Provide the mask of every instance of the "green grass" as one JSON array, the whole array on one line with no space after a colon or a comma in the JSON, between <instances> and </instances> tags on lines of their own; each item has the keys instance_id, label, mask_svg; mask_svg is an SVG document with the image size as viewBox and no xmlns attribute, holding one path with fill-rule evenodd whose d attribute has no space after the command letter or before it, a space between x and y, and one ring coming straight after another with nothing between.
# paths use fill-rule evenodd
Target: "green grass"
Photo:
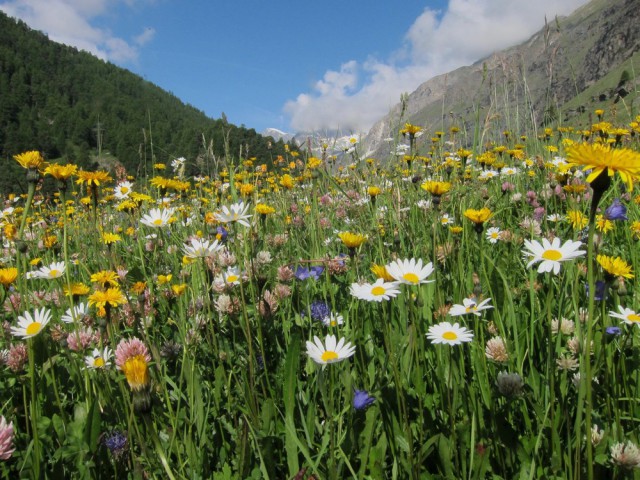
<instances>
[{"instance_id":1,"label":"green grass","mask_svg":"<svg viewBox=\"0 0 640 480\"><path fill-rule=\"evenodd\" d=\"M461 145L461 133L413 153L412 161L360 160L355 150L352 165L335 166L327 159L313 171L305 167L309 152L289 153L273 172L256 172L261 160L237 162L223 178L187 179L188 189L163 191L138 178L132 190L150 195L131 212L120 211L110 181L99 187L96 212L84 186L70 185L65 197L36 195L11 204L22 209L8 213L4 221L19 230L22 216L26 219L22 240L6 226L3 265L20 271L15 281L2 288L4 330L0 345L11 352L0 369L0 414L13 425L13 455L0 463L2 478L274 478L369 479L392 478L493 479L638 478L638 474L612 462L611 450L618 442L638 442L639 355L636 325L625 325L608 313L623 306L639 312L638 280L609 278L594 260L596 253L623 258L636 273L640 267L637 228L640 212L638 192L625 193L617 175L600 203L603 208L622 197L629 219L598 235L594 252L587 248L585 225L573 226L565 219L570 210L590 213L590 187L574 195L563 191L548 146L565 151L559 134L543 140L528 132L516 132L503 144L508 150L526 133L523 159L497 154L495 162L519 168L517 174L484 180L476 159L446 169L445 162ZM400 295L383 302L364 301L349 293L354 282L375 282L371 267L413 257L433 266L432 283L399 286ZM555 238L581 241L588 254L563 263L559 274L539 273L523 254L525 241ZM106 287L91 281L92 274L111 270L126 302L100 310L94 306L69 325L59 320L66 310ZM97 347L117 350L123 339L140 339L151 360L117 370L113 356L104 369L86 369L85 358ZM332 334L355 345L354 356L322 367L308 357L305 342ZM53 317L41 332L27 341L10 334L20 315L44 307ZM434 344L426 336L433 326L447 320L473 332L473 340L458 345ZM225 248L207 259L184 260L184 247L194 237L222 242ZM249 204L250 226L216 222L213 214L241 199ZM163 197L173 210L171 224L154 229L139 222ZM491 308L474 315L451 316L448 309L470 297L490 300ZM64 260L66 273L57 279L26 279L27 272ZM428 178L451 181L451 190L436 202L420 185ZM342 230L367 235L364 245L348 250L337 237ZM493 214L483 226L475 227L463 212L488 207ZM607 297L600 301L586 295L586 284L606 281ZM376 400L366 409L353 408L354 390L365 390ZM487 356L487 342L499 336L507 347L503 355ZM78 281L89 287L88 295L66 296L62 289ZM243 280L231 286L218 278L234 265ZM327 327L315 315L328 309L344 323ZM73 336L92 328L83 348L73 350ZM493 226L503 230L499 242L490 244L485 231ZM275 212L262 217L253 210L257 202L274 206ZM605 435L592 445L585 437L595 425ZM278 183L286 172L295 178L291 190ZM102 234L117 233L121 239L107 247ZM637 137L626 137L623 145L638 150ZM374 200L366 194L370 185L382 189ZM620 326L620 336L605 333L608 326ZM503 138L502 130L487 133L488 138ZM323 266L303 280L302 271ZM62 199L74 210L63 214ZM585 185L578 175L569 184ZM440 222L446 212L454 224ZM564 332L554 329L564 318ZM557 213L561 222L546 220ZM592 339L592 356L585 346Z\"/></svg>"}]
</instances>

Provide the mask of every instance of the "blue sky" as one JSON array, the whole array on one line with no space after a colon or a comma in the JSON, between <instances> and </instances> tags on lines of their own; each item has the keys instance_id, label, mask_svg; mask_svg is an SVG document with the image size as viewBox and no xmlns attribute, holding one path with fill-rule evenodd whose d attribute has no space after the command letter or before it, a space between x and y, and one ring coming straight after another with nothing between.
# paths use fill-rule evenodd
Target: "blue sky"
<instances>
[{"instance_id":1,"label":"blue sky","mask_svg":"<svg viewBox=\"0 0 640 480\"><path fill-rule=\"evenodd\" d=\"M361 0L319 2L248 0L0 0L0 9L49 35L51 39L83 49L138 74L216 119L225 113L229 121L262 131L268 126L287 131L340 128L351 132L364 132L397 102L402 92L409 92L433 76L473 62L495 51L522 41L541 28L545 18L568 14L588 0L406 0L402 2Z\"/></svg>"}]
</instances>

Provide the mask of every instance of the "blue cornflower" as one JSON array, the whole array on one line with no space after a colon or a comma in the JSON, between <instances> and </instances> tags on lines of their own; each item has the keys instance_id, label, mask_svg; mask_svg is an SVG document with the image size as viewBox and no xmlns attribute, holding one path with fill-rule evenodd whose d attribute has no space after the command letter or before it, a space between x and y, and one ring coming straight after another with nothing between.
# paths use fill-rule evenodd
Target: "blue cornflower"
<instances>
[{"instance_id":1,"label":"blue cornflower","mask_svg":"<svg viewBox=\"0 0 640 480\"><path fill-rule=\"evenodd\" d=\"M601 280L595 281L595 291L594 300L599 301L606 299L607 295L607 283ZM589 284L585 282L585 288L587 299L589 296Z\"/></svg>"},{"instance_id":2,"label":"blue cornflower","mask_svg":"<svg viewBox=\"0 0 640 480\"><path fill-rule=\"evenodd\" d=\"M331 312L329 305L323 301L313 301L310 306L310 313L313 320L319 321L323 321L325 318L330 316Z\"/></svg>"},{"instance_id":3,"label":"blue cornflower","mask_svg":"<svg viewBox=\"0 0 640 480\"><path fill-rule=\"evenodd\" d=\"M303 266L298 266L294 275L297 280L303 281L313 277L314 281L319 279L325 268L321 266L316 266L308 268L302 267Z\"/></svg>"},{"instance_id":4,"label":"blue cornflower","mask_svg":"<svg viewBox=\"0 0 640 480\"><path fill-rule=\"evenodd\" d=\"M361 390L355 390L353 398L353 405L356 410L361 410L365 409L369 406L375 402L375 398L369 395L367 391Z\"/></svg>"},{"instance_id":5,"label":"blue cornflower","mask_svg":"<svg viewBox=\"0 0 640 480\"><path fill-rule=\"evenodd\" d=\"M224 227L220 226L219 225L216 229L216 240L217 238L219 242L225 242L228 236L228 232Z\"/></svg>"},{"instance_id":6,"label":"blue cornflower","mask_svg":"<svg viewBox=\"0 0 640 480\"><path fill-rule=\"evenodd\" d=\"M628 220L627 215L627 210L626 206L621 203L619 199L616 198L611 205L605 211L605 218L612 220Z\"/></svg>"},{"instance_id":7,"label":"blue cornflower","mask_svg":"<svg viewBox=\"0 0 640 480\"><path fill-rule=\"evenodd\" d=\"M103 439L103 443L110 451L114 456L115 459L117 460L127 452L128 448L128 440L127 436L123 433L119 431L114 431Z\"/></svg>"},{"instance_id":8,"label":"blue cornflower","mask_svg":"<svg viewBox=\"0 0 640 480\"><path fill-rule=\"evenodd\" d=\"M606 327L605 331L607 335L616 336L620 335L622 332L621 328L617 326L609 326L607 327Z\"/></svg>"}]
</instances>

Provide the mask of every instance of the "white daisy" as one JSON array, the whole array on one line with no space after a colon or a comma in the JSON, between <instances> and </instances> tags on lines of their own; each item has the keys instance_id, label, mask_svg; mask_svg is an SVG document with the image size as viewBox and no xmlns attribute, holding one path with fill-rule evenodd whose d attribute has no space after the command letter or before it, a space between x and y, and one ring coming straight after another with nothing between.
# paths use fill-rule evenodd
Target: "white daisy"
<instances>
[{"instance_id":1,"label":"white daisy","mask_svg":"<svg viewBox=\"0 0 640 480\"><path fill-rule=\"evenodd\" d=\"M503 167L500 171L500 175L503 176L510 176L515 175L519 172L517 167Z\"/></svg>"},{"instance_id":2,"label":"white daisy","mask_svg":"<svg viewBox=\"0 0 640 480\"><path fill-rule=\"evenodd\" d=\"M314 336L314 342L306 341L307 353L311 358L314 361L319 364L335 363L343 360L353 355L355 351L355 346L352 346L350 342L346 342L344 338L340 338L337 342L335 335L328 335L325 339L324 345L322 342L317 336Z\"/></svg>"},{"instance_id":3,"label":"white daisy","mask_svg":"<svg viewBox=\"0 0 640 480\"><path fill-rule=\"evenodd\" d=\"M489 242L493 244L497 243L500 239L500 235L501 231L500 228L496 227L492 227L486 230L486 237Z\"/></svg>"},{"instance_id":4,"label":"white daisy","mask_svg":"<svg viewBox=\"0 0 640 480\"><path fill-rule=\"evenodd\" d=\"M478 175L479 180L486 181L490 179L498 176L498 172L494 170L484 170Z\"/></svg>"},{"instance_id":5,"label":"white daisy","mask_svg":"<svg viewBox=\"0 0 640 480\"><path fill-rule=\"evenodd\" d=\"M94 349L91 355L85 356L85 363L88 369L97 369L106 368L110 366L110 362L113 352L109 347L105 347L103 351L97 348Z\"/></svg>"},{"instance_id":6,"label":"white daisy","mask_svg":"<svg viewBox=\"0 0 640 480\"><path fill-rule=\"evenodd\" d=\"M236 285L240 284L241 279L241 274L238 267L228 267L227 271L223 275L224 282L228 285Z\"/></svg>"},{"instance_id":7,"label":"white daisy","mask_svg":"<svg viewBox=\"0 0 640 480\"><path fill-rule=\"evenodd\" d=\"M117 199L122 200L128 198L132 192L133 186L132 182L126 181L122 181L115 187L114 191L114 195Z\"/></svg>"},{"instance_id":8,"label":"white daisy","mask_svg":"<svg viewBox=\"0 0 640 480\"><path fill-rule=\"evenodd\" d=\"M223 223L231 223L236 222L246 227L250 226L248 220L253 216L246 213L249 211L249 204L246 205L241 201L233 204L229 207L225 206L222 207L222 211L215 214L215 219Z\"/></svg>"},{"instance_id":9,"label":"white daisy","mask_svg":"<svg viewBox=\"0 0 640 480\"><path fill-rule=\"evenodd\" d=\"M161 209L155 208L150 210L150 212L142 217L140 222L145 225L152 228L161 228L169 224L170 219L174 212L174 209Z\"/></svg>"},{"instance_id":10,"label":"white daisy","mask_svg":"<svg viewBox=\"0 0 640 480\"><path fill-rule=\"evenodd\" d=\"M208 240L201 240L197 238L191 238L191 245L184 244L183 249L186 257L191 258L204 258L213 256L218 251L224 247L217 239L212 242Z\"/></svg>"},{"instance_id":11,"label":"white daisy","mask_svg":"<svg viewBox=\"0 0 640 480\"><path fill-rule=\"evenodd\" d=\"M561 267L560 262L573 259L584 255L587 252L577 249L583 244L578 241L567 240L561 247L561 238L555 237L552 242L543 237L542 244L535 240L530 241L526 240L524 242L527 250L523 251L523 255L534 257L526 266L530 267L537 262L541 262L537 269L538 273L554 271L552 272L557 275Z\"/></svg>"},{"instance_id":12,"label":"white daisy","mask_svg":"<svg viewBox=\"0 0 640 480\"><path fill-rule=\"evenodd\" d=\"M400 292L397 282L385 282L383 278L378 278L374 284L365 283L363 284L353 283L350 288L350 293L357 298L363 300L380 302L397 296Z\"/></svg>"},{"instance_id":13,"label":"white daisy","mask_svg":"<svg viewBox=\"0 0 640 480\"><path fill-rule=\"evenodd\" d=\"M555 222L560 222L564 220L564 216L556 213L555 214L551 214L547 216L547 221L557 223Z\"/></svg>"},{"instance_id":14,"label":"white daisy","mask_svg":"<svg viewBox=\"0 0 640 480\"><path fill-rule=\"evenodd\" d=\"M492 298L487 298L478 304L476 298L464 298L463 301L463 305L458 304L454 304L449 311L449 315L454 316L458 316L468 314L473 314L477 316L481 316L481 311L492 308L494 307L488 304Z\"/></svg>"},{"instance_id":15,"label":"white daisy","mask_svg":"<svg viewBox=\"0 0 640 480\"><path fill-rule=\"evenodd\" d=\"M440 217L440 221L441 225L445 226L448 225L453 224L453 220L450 216L449 214L445 213Z\"/></svg>"},{"instance_id":16,"label":"white daisy","mask_svg":"<svg viewBox=\"0 0 640 480\"><path fill-rule=\"evenodd\" d=\"M398 282L404 284L415 285L432 282L435 280L426 280L434 271L433 265L431 262L423 266L422 259L415 260L413 257L409 260L396 260L385 266L387 272Z\"/></svg>"},{"instance_id":17,"label":"white daisy","mask_svg":"<svg viewBox=\"0 0 640 480\"><path fill-rule=\"evenodd\" d=\"M55 279L61 277L64 273L66 269L65 262L55 262L50 265L41 267L38 271L33 272L33 278L51 279Z\"/></svg>"},{"instance_id":18,"label":"white daisy","mask_svg":"<svg viewBox=\"0 0 640 480\"><path fill-rule=\"evenodd\" d=\"M631 309L619 305L619 309L620 313L618 313L611 311L609 313L610 316L623 320L623 322L629 325L640 324L640 314Z\"/></svg>"},{"instance_id":19,"label":"white daisy","mask_svg":"<svg viewBox=\"0 0 640 480\"><path fill-rule=\"evenodd\" d=\"M70 308L66 310L65 314L61 316L61 320L65 323L73 323L82 319L89 312L88 307L86 303L82 302L74 306L73 309Z\"/></svg>"},{"instance_id":20,"label":"white daisy","mask_svg":"<svg viewBox=\"0 0 640 480\"><path fill-rule=\"evenodd\" d=\"M344 322L343 316L335 313L331 312L329 316L324 317L322 320L323 324L328 327L334 327L340 325L342 325Z\"/></svg>"},{"instance_id":21,"label":"white daisy","mask_svg":"<svg viewBox=\"0 0 640 480\"><path fill-rule=\"evenodd\" d=\"M34 315L32 316L30 312L24 312L23 316L18 316L18 327L11 327L11 331L12 335L27 338L33 337L39 334L42 330L51 320L51 312L44 307L39 310L34 310Z\"/></svg>"},{"instance_id":22,"label":"white daisy","mask_svg":"<svg viewBox=\"0 0 640 480\"><path fill-rule=\"evenodd\" d=\"M473 338L473 333L464 327L460 327L458 323L452 324L448 322L442 322L438 324L431 326L426 336L432 343L436 344L445 343L451 345L457 345L466 342L470 342Z\"/></svg>"}]
</instances>

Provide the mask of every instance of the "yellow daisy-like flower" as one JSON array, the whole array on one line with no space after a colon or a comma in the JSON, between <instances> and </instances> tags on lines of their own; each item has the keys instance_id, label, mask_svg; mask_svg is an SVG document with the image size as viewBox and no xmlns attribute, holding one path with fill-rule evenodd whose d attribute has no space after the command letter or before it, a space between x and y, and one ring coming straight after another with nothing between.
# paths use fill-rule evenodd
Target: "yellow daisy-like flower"
<instances>
[{"instance_id":1,"label":"yellow daisy-like flower","mask_svg":"<svg viewBox=\"0 0 640 480\"><path fill-rule=\"evenodd\" d=\"M482 224L486 222L492 215L491 209L485 207L479 210L472 209L468 209L463 212L464 216L471 221L476 224Z\"/></svg>"},{"instance_id":2,"label":"yellow daisy-like flower","mask_svg":"<svg viewBox=\"0 0 640 480\"><path fill-rule=\"evenodd\" d=\"M588 217L581 212L577 210L571 210L567 212L567 219L571 224L573 229L581 229L585 228L588 223Z\"/></svg>"},{"instance_id":3,"label":"yellow daisy-like flower","mask_svg":"<svg viewBox=\"0 0 640 480\"><path fill-rule=\"evenodd\" d=\"M263 203L258 203L255 207L255 212L258 214L263 215L267 215L275 213L275 208Z\"/></svg>"},{"instance_id":4,"label":"yellow daisy-like flower","mask_svg":"<svg viewBox=\"0 0 640 480\"><path fill-rule=\"evenodd\" d=\"M122 372L123 372L132 391L139 391L145 388L149 385L150 381L147 361L144 355L135 355L126 360L121 367Z\"/></svg>"},{"instance_id":5,"label":"yellow daisy-like flower","mask_svg":"<svg viewBox=\"0 0 640 480\"><path fill-rule=\"evenodd\" d=\"M120 235L112 233L104 233L103 236L103 240L104 244L109 245L116 243L121 240L121 239Z\"/></svg>"},{"instance_id":6,"label":"yellow daisy-like flower","mask_svg":"<svg viewBox=\"0 0 640 480\"><path fill-rule=\"evenodd\" d=\"M105 307L108 305L116 308L118 305L127 303L127 300L119 288L115 287L102 291L100 290L96 291L88 297L89 306L94 306L97 308L99 316L104 316L106 312Z\"/></svg>"},{"instance_id":7,"label":"yellow daisy-like flower","mask_svg":"<svg viewBox=\"0 0 640 480\"><path fill-rule=\"evenodd\" d=\"M137 281L139 282L135 282L131 288L131 292L137 295L138 295L142 294L145 290L147 286L146 282L142 281Z\"/></svg>"},{"instance_id":8,"label":"yellow daisy-like flower","mask_svg":"<svg viewBox=\"0 0 640 480\"><path fill-rule=\"evenodd\" d=\"M288 174L283 174L279 182L281 186L287 189L292 189L294 186L294 180L292 176Z\"/></svg>"},{"instance_id":9,"label":"yellow daisy-like flower","mask_svg":"<svg viewBox=\"0 0 640 480\"><path fill-rule=\"evenodd\" d=\"M629 227L635 239L640 239L640 221L634 221Z\"/></svg>"},{"instance_id":10,"label":"yellow daisy-like flower","mask_svg":"<svg viewBox=\"0 0 640 480\"><path fill-rule=\"evenodd\" d=\"M418 133L422 131L422 127L408 123L405 123L404 128L400 129L400 133L404 135L409 134L410 136L414 136Z\"/></svg>"},{"instance_id":11,"label":"yellow daisy-like flower","mask_svg":"<svg viewBox=\"0 0 640 480\"><path fill-rule=\"evenodd\" d=\"M607 233L610 231L614 228L614 223L603 215L597 215L596 218L596 229L601 232L603 233Z\"/></svg>"},{"instance_id":12,"label":"yellow daisy-like flower","mask_svg":"<svg viewBox=\"0 0 640 480\"><path fill-rule=\"evenodd\" d=\"M378 196L381 192L381 190L379 187L375 186L369 186L367 189L367 194L372 197Z\"/></svg>"},{"instance_id":13,"label":"yellow daisy-like flower","mask_svg":"<svg viewBox=\"0 0 640 480\"><path fill-rule=\"evenodd\" d=\"M10 267L8 268L4 268L0 269L0 282L5 288L12 284L16 279L18 275L18 269L14 267Z\"/></svg>"},{"instance_id":14,"label":"yellow daisy-like flower","mask_svg":"<svg viewBox=\"0 0 640 480\"><path fill-rule=\"evenodd\" d=\"M158 274L158 283L159 285L163 285L168 283L170 282L172 278L172 274L164 275L160 274L159 276Z\"/></svg>"},{"instance_id":15,"label":"yellow daisy-like flower","mask_svg":"<svg viewBox=\"0 0 640 480\"><path fill-rule=\"evenodd\" d=\"M103 270L91 275L90 279L91 282L100 284L105 287L108 285L113 286L118 286L119 282L117 273L113 271L107 270Z\"/></svg>"},{"instance_id":16,"label":"yellow daisy-like flower","mask_svg":"<svg viewBox=\"0 0 640 480\"><path fill-rule=\"evenodd\" d=\"M367 238L365 235L348 232L339 232L338 236L346 247L353 249L357 248L365 242Z\"/></svg>"},{"instance_id":17,"label":"yellow daisy-like flower","mask_svg":"<svg viewBox=\"0 0 640 480\"><path fill-rule=\"evenodd\" d=\"M90 288L86 285L80 282L72 283L69 289L66 285L63 290L65 295L79 296L86 295L90 292Z\"/></svg>"},{"instance_id":18,"label":"yellow daisy-like flower","mask_svg":"<svg viewBox=\"0 0 640 480\"><path fill-rule=\"evenodd\" d=\"M605 272L611 275L616 277L633 278L632 268L626 261L619 257L614 257L603 255L597 255L596 259Z\"/></svg>"},{"instance_id":19,"label":"yellow daisy-like flower","mask_svg":"<svg viewBox=\"0 0 640 480\"><path fill-rule=\"evenodd\" d=\"M384 265L383 265L373 264L370 269L373 274L378 278L380 278L386 281L387 282L393 282L395 279L389 273Z\"/></svg>"},{"instance_id":20,"label":"yellow daisy-like flower","mask_svg":"<svg viewBox=\"0 0 640 480\"><path fill-rule=\"evenodd\" d=\"M451 188L451 183L442 181L432 181L431 180L424 182L421 186L422 189L435 196L440 196L448 192Z\"/></svg>"},{"instance_id":21,"label":"yellow daisy-like flower","mask_svg":"<svg viewBox=\"0 0 640 480\"><path fill-rule=\"evenodd\" d=\"M185 291L187 287L187 283L182 283L184 284L180 284L172 285L171 288L173 292L176 296L178 296L182 295Z\"/></svg>"},{"instance_id":22,"label":"yellow daisy-like flower","mask_svg":"<svg viewBox=\"0 0 640 480\"><path fill-rule=\"evenodd\" d=\"M616 171L626 184L629 191L633 191L633 184L640 176L640 153L634 151L626 148L612 148L608 146L600 144L590 144L584 143L571 146L567 150L567 160L570 164L578 166L583 166L583 170L592 170L586 179L589 183L593 182L603 171L607 171L608 176L613 176Z\"/></svg>"},{"instance_id":23,"label":"yellow daisy-like flower","mask_svg":"<svg viewBox=\"0 0 640 480\"><path fill-rule=\"evenodd\" d=\"M28 169L41 169L45 163L44 159L39 151L28 151L14 156L14 158L23 168Z\"/></svg>"},{"instance_id":24,"label":"yellow daisy-like flower","mask_svg":"<svg viewBox=\"0 0 640 480\"><path fill-rule=\"evenodd\" d=\"M58 164L50 164L44 171L44 173L50 175L56 179L62 181L66 180L77 173L77 166L73 164L68 164L64 165Z\"/></svg>"},{"instance_id":25,"label":"yellow daisy-like flower","mask_svg":"<svg viewBox=\"0 0 640 480\"><path fill-rule=\"evenodd\" d=\"M112 180L112 179L108 172L104 171L98 171L92 172L81 170L76 173L78 178L76 181L77 184L85 184L88 186L98 186L102 183L105 183Z\"/></svg>"}]
</instances>

